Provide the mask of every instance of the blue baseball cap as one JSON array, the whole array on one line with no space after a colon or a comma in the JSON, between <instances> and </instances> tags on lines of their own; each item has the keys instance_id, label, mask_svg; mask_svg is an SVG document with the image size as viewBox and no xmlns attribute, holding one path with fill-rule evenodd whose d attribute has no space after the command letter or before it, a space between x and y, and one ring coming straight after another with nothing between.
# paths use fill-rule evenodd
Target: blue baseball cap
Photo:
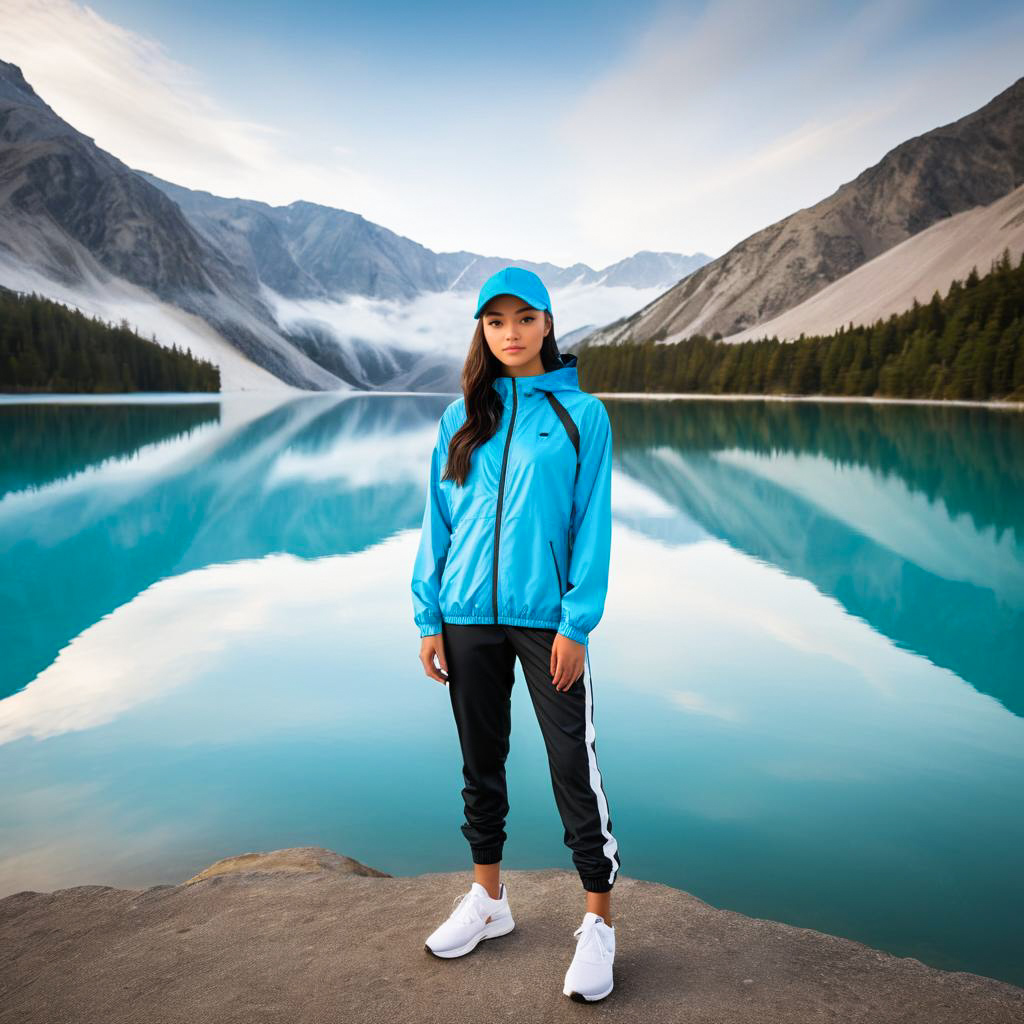
<instances>
[{"instance_id":1,"label":"blue baseball cap","mask_svg":"<svg viewBox=\"0 0 1024 1024\"><path fill-rule=\"evenodd\" d=\"M497 272L485 281L479 292L477 308L474 317L478 319L487 303L492 299L503 294L512 294L524 300L534 309L551 311L551 304L548 291L538 275L526 269L513 266L509 266Z\"/></svg>"}]
</instances>

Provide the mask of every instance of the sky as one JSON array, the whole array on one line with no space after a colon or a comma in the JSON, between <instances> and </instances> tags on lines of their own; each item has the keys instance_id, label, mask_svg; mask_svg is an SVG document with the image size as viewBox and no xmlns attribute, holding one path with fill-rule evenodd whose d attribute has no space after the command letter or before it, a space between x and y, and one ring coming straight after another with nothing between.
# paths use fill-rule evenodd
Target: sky
<instances>
[{"instance_id":1,"label":"sky","mask_svg":"<svg viewBox=\"0 0 1024 1024\"><path fill-rule=\"evenodd\" d=\"M144 0L0 0L0 58L19 65L30 84L59 115L126 163L187 187L282 205L301 199L351 211L430 248L599 269L643 249L719 255L756 231L826 197L899 143L977 109L1024 74L1024 5L996 0L963 3L898 0L867 2L712 0L708 2L524 2L500 9L474 3L394 3Z\"/></svg>"}]
</instances>

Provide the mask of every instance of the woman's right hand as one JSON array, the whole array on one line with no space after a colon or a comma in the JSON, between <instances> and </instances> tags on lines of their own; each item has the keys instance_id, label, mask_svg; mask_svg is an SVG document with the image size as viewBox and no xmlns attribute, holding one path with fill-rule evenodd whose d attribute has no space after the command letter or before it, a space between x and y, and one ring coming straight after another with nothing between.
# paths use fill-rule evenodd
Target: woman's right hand
<instances>
[{"instance_id":1,"label":"woman's right hand","mask_svg":"<svg viewBox=\"0 0 1024 1024\"><path fill-rule=\"evenodd\" d=\"M443 642L443 634L439 633L423 637L421 641L420 658L427 676L447 686L448 682L448 671ZM435 654L444 676L439 672L434 660Z\"/></svg>"}]
</instances>

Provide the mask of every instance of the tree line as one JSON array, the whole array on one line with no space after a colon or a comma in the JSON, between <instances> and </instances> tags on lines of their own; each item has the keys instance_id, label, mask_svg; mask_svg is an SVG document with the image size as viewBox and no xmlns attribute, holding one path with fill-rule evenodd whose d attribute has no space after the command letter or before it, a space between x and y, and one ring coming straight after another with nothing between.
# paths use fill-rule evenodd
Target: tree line
<instances>
[{"instance_id":1,"label":"tree line","mask_svg":"<svg viewBox=\"0 0 1024 1024\"><path fill-rule=\"evenodd\" d=\"M0 287L0 391L28 393L114 393L143 391L220 392L220 368L173 343L169 348L136 333L125 318L117 326L34 293L25 294Z\"/></svg>"},{"instance_id":2,"label":"tree line","mask_svg":"<svg viewBox=\"0 0 1024 1024\"><path fill-rule=\"evenodd\" d=\"M789 342L774 336L738 343L725 343L717 332L709 338L701 333L673 343L663 343L657 335L643 342L582 347L579 373L586 390L600 392L666 392L865 396L902 398L1024 401L1024 252L1015 267L1007 247L981 278L975 266L964 280L954 279L944 297L936 290L927 305L915 299L912 308L865 326L849 324L828 335L804 336Z\"/></svg>"}]
</instances>

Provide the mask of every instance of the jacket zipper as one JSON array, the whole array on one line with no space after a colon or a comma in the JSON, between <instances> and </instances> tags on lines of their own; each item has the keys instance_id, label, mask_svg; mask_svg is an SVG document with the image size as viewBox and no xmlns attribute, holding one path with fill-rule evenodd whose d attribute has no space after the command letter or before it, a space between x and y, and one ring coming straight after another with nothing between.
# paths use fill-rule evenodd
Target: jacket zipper
<instances>
[{"instance_id":1,"label":"jacket zipper","mask_svg":"<svg viewBox=\"0 0 1024 1024\"><path fill-rule=\"evenodd\" d=\"M508 431L506 438L500 474L496 514L493 565L492 592L493 623L498 625L498 601L497 597L500 532L504 490L508 454L517 410L517 398L516 377L510 377L513 397L513 404Z\"/></svg>"},{"instance_id":2,"label":"jacket zipper","mask_svg":"<svg viewBox=\"0 0 1024 1024\"><path fill-rule=\"evenodd\" d=\"M549 538L549 544L556 573L556 577L558 581L558 585L560 598L563 596L561 578L556 556L552 541Z\"/></svg>"}]
</instances>

